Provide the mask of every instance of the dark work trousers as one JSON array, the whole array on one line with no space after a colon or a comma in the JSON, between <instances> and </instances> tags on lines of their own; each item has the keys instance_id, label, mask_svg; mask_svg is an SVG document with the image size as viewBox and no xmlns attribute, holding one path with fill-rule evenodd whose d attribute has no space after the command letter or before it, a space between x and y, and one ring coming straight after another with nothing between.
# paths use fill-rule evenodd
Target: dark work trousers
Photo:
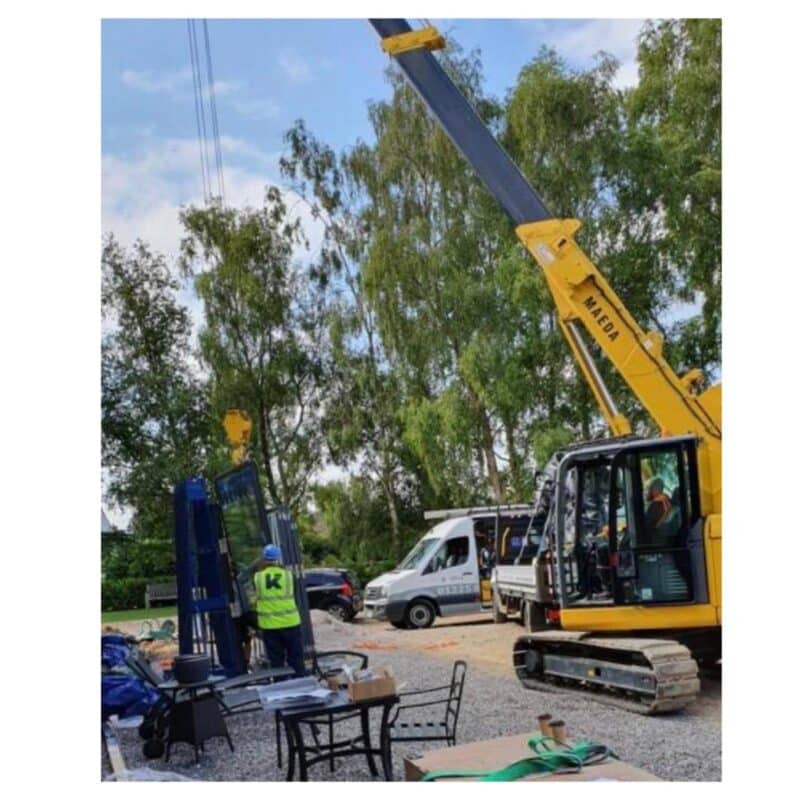
<instances>
[{"instance_id":1,"label":"dark work trousers","mask_svg":"<svg viewBox=\"0 0 800 800\"><path fill-rule=\"evenodd\" d=\"M270 666L274 668L283 667L288 663L298 677L305 675L305 668L301 625L287 628L273 629L263 629L261 632Z\"/></svg>"}]
</instances>

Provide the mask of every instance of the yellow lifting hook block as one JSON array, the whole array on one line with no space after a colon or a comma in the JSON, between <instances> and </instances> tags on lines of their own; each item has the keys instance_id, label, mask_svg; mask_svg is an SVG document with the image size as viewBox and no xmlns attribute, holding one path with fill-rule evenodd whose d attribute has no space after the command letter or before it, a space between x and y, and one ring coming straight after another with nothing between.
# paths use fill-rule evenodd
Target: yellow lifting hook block
<instances>
[{"instance_id":1,"label":"yellow lifting hook block","mask_svg":"<svg viewBox=\"0 0 800 800\"><path fill-rule=\"evenodd\" d=\"M446 48L445 39L433 25L424 28L390 36L382 39L381 44L382 49L392 57L408 51L423 48L433 51Z\"/></svg>"},{"instance_id":2,"label":"yellow lifting hook block","mask_svg":"<svg viewBox=\"0 0 800 800\"><path fill-rule=\"evenodd\" d=\"M245 457L247 445L249 441L252 429L252 422L247 412L241 409L229 409L223 419L223 427L229 442L232 446L231 459L236 464L241 464Z\"/></svg>"}]
</instances>

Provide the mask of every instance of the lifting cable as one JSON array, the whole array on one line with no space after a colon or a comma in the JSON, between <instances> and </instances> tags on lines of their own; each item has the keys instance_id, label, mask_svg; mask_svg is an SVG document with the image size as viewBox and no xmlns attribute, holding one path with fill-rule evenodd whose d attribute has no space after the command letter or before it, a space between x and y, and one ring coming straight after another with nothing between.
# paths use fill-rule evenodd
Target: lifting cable
<instances>
[{"instance_id":1,"label":"lifting cable","mask_svg":"<svg viewBox=\"0 0 800 800\"><path fill-rule=\"evenodd\" d=\"M213 76L210 41L207 22L204 18L203 23L206 53L207 73L209 92L209 105L210 107L216 166L217 170L217 181L219 198L224 206L224 184L222 158L215 94L216 89Z\"/></svg>"},{"instance_id":2,"label":"lifting cable","mask_svg":"<svg viewBox=\"0 0 800 800\"><path fill-rule=\"evenodd\" d=\"M204 81L201 65L201 53L194 19L187 19L187 25L194 95L195 116L201 164L201 177L204 202L208 205L214 197L214 182L211 171L216 172L216 195L224 206L224 182L220 135L216 103L216 89L214 80L207 20L203 20L203 43L205 50L206 77ZM209 126L210 137L213 141L214 159L213 167L209 149ZM206 105L208 105L209 124L206 119Z\"/></svg>"}]
</instances>

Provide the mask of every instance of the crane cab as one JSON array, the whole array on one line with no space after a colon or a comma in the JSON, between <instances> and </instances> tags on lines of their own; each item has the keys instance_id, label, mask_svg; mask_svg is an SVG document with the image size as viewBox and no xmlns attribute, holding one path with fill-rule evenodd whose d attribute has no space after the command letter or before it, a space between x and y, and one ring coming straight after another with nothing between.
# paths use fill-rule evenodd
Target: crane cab
<instances>
[{"instance_id":1,"label":"crane cab","mask_svg":"<svg viewBox=\"0 0 800 800\"><path fill-rule=\"evenodd\" d=\"M560 454L554 488L554 498L536 561L538 601L557 611L547 617L570 629L585 627L591 616L591 630L625 630L624 616L607 614L610 608L630 609L631 629L641 629L642 612L652 611L647 629L682 627L681 618L697 625L697 612L685 613L688 606L709 607L709 584L697 469L697 439L688 436L662 439L624 439L576 446ZM706 624L714 624L716 615L710 614Z\"/></svg>"}]
</instances>

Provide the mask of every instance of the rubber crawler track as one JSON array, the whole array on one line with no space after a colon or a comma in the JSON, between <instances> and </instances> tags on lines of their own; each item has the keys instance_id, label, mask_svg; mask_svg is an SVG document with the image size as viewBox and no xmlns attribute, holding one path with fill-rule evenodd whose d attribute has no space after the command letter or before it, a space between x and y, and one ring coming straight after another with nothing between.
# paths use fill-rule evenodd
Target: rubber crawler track
<instances>
[{"instance_id":1,"label":"rubber crawler track","mask_svg":"<svg viewBox=\"0 0 800 800\"><path fill-rule=\"evenodd\" d=\"M565 692L590 697L602 703L642 714L651 715L682 709L694 701L700 689L697 664L688 649L675 641L637 638L608 638L584 632L562 631L548 631L521 637L515 643L513 654L514 666L518 677L525 688ZM651 686L646 690L621 689L600 683L584 681L578 678L554 677L532 671L529 666L531 650L541 655L550 654L579 659L591 659L595 664L628 668L640 674L652 677Z\"/></svg>"}]
</instances>

